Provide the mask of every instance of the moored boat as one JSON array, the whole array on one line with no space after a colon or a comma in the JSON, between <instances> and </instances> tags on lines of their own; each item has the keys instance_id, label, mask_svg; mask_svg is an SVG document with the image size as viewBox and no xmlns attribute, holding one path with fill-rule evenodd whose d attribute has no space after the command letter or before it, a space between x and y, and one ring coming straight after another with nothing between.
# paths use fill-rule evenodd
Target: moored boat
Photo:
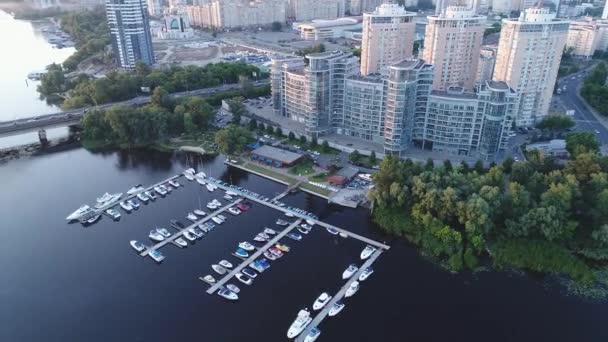
<instances>
[{"instance_id":1,"label":"moored boat","mask_svg":"<svg viewBox=\"0 0 608 342\"><path fill-rule=\"evenodd\" d=\"M313 310L319 310L321 309L331 300L332 296L331 296L325 292L323 292L315 301L313 304Z\"/></svg>"},{"instance_id":2,"label":"moored boat","mask_svg":"<svg viewBox=\"0 0 608 342\"><path fill-rule=\"evenodd\" d=\"M221 260L218 264L223 267L227 269L229 269L233 268L233 264L228 261L224 259L225 260Z\"/></svg>"},{"instance_id":3,"label":"moored boat","mask_svg":"<svg viewBox=\"0 0 608 342\"><path fill-rule=\"evenodd\" d=\"M280 226L286 226L290 223L281 219L277 219L276 224Z\"/></svg>"},{"instance_id":4,"label":"moored boat","mask_svg":"<svg viewBox=\"0 0 608 342\"><path fill-rule=\"evenodd\" d=\"M161 234L155 229L153 230L151 230L149 234L149 238L151 239L159 242L164 240L164 236Z\"/></svg>"},{"instance_id":5,"label":"moored boat","mask_svg":"<svg viewBox=\"0 0 608 342\"><path fill-rule=\"evenodd\" d=\"M145 203L146 203L151 199L143 192L139 193L138 193L136 197L140 200Z\"/></svg>"},{"instance_id":6,"label":"moored boat","mask_svg":"<svg viewBox=\"0 0 608 342\"><path fill-rule=\"evenodd\" d=\"M366 267L360 275L358 279L360 281L364 281L374 272L372 268L370 267Z\"/></svg>"},{"instance_id":7,"label":"moored boat","mask_svg":"<svg viewBox=\"0 0 608 342\"><path fill-rule=\"evenodd\" d=\"M257 273L250 269L246 268L245 267L242 271L242 273L249 277L249 278L253 279L257 277Z\"/></svg>"},{"instance_id":8,"label":"moored boat","mask_svg":"<svg viewBox=\"0 0 608 342\"><path fill-rule=\"evenodd\" d=\"M252 283L252 279L244 274L239 272L235 276L240 282L247 285L251 285Z\"/></svg>"},{"instance_id":9,"label":"moored boat","mask_svg":"<svg viewBox=\"0 0 608 342\"><path fill-rule=\"evenodd\" d=\"M344 238L348 238L348 234L344 232L340 232L339 235L340 237Z\"/></svg>"},{"instance_id":10,"label":"moored boat","mask_svg":"<svg viewBox=\"0 0 608 342\"><path fill-rule=\"evenodd\" d=\"M92 224L94 223L101 218L101 215L99 214L94 216L93 216L87 220L86 221L87 224Z\"/></svg>"},{"instance_id":11,"label":"moored boat","mask_svg":"<svg viewBox=\"0 0 608 342\"><path fill-rule=\"evenodd\" d=\"M354 264L350 264L344 272L343 271L342 277L343 279L347 279L351 277L352 275L358 271L358 267Z\"/></svg>"},{"instance_id":12,"label":"moored boat","mask_svg":"<svg viewBox=\"0 0 608 342\"><path fill-rule=\"evenodd\" d=\"M194 214L192 213L188 213L186 217L189 220L193 222L194 222L198 221L198 217Z\"/></svg>"},{"instance_id":13,"label":"moored boat","mask_svg":"<svg viewBox=\"0 0 608 342\"><path fill-rule=\"evenodd\" d=\"M232 284L227 284L226 287L233 292L237 294L241 291L240 290L236 285Z\"/></svg>"},{"instance_id":14,"label":"moored boat","mask_svg":"<svg viewBox=\"0 0 608 342\"><path fill-rule=\"evenodd\" d=\"M193 211L195 215L201 216L205 216L206 214L207 213L203 210L199 209L196 209Z\"/></svg>"},{"instance_id":15,"label":"moored boat","mask_svg":"<svg viewBox=\"0 0 608 342\"><path fill-rule=\"evenodd\" d=\"M201 185L206 185L206 183L203 179L199 178L196 178L196 181Z\"/></svg>"},{"instance_id":16,"label":"moored boat","mask_svg":"<svg viewBox=\"0 0 608 342\"><path fill-rule=\"evenodd\" d=\"M308 234L309 232L309 230L302 227L297 227L297 229L300 233L304 234Z\"/></svg>"},{"instance_id":17,"label":"moored boat","mask_svg":"<svg viewBox=\"0 0 608 342\"><path fill-rule=\"evenodd\" d=\"M143 185L139 184L138 184L127 191L127 194L132 195L136 194L144 190L144 189Z\"/></svg>"},{"instance_id":18,"label":"moored boat","mask_svg":"<svg viewBox=\"0 0 608 342\"><path fill-rule=\"evenodd\" d=\"M213 192L215 190L214 188L211 184L207 184L206 187L209 192Z\"/></svg>"},{"instance_id":19,"label":"moored boat","mask_svg":"<svg viewBox=\"0 0 608 342\"><path fill-rule=\"evenodd\" d=\"M188 243L182 238L178 238L174 240L175 243L181 247L187 247L188 245Z\"/></svg>"},{"instance_id":20,"label":"moored boat","mask_svg":"<svg viewBox=\"0 0 608 342\"><path fill-rule=\"evenodd\" d=\"M140 204L134 199L130 199L127 201L131 206L131 207L137 210L138 208L139 210Z\"/></svg>"},{"instance_id":21,"label":"moored boat","mask_svg":"<svg viewBox=\"0 0 608 342\"><path fill-rule=\"evenodd\" d=\"M112 208L106 210L106 214L110 216L112 219L117 220L121 217L121 213L116 210Z\"/></svg>"},{"instance_id":22,"label":"moored boat","mask_svg":"<svg viewBox=\"0 0 608 342\"><path fill-rule=\"evenodd\" d=\"M234 254L239 257L243 258L247 258L249 255L249 253L243 249L242 248L238 248L235 252Z\"/></svg>"},{"instance_id":23,"label":"moored boat","mask_svg":"<svg viewBox=\"0 0 608 342\"><path fill-rule=\"evenodd\" d=\"M150 200L155 201L157 197L156 196L152 191L145 191L144 194L150 198Z\"/></svg>"},{"instance_id":24,"label":"moored boat","mask_svg":"<svg viewBox=\"0 0 608 342\"><path fill-rule=\"evenodd\" d=\"M230 207L227 211L234 215L235 215L235 216L240 214L242 212L238 209L233 207Z\"/></svg>"},{"instance_id":25,"label":"moored boat","mask_svg":"<svg viewBox=\"0 0 608 342\"><path fill-rule=\"evenodd\" d=\"M232 291L227 288L223 287L218 291L218 295L226 299L233 301L238 300L238 295Z\"/></svg>"},{"instance_id":26,"label":"moored boat","mask_svg":"<svg viewBox=\"0 0 608 342\"><path fill-rule=\"evenodd\" d=\"M87 205L83 205L75 211L66 217L66 220L69 221L77 220L79 218L84 215L94 211L91 207Z\"/></svg>"},{"instance_id":27,"label":"moored boat","mask_svg":"<svg viewBox=\"0 0 608 342\"><path fill-rule=\"evenodd\" d=\"M257 235L262 237L266 239L269 239L270 237L269 235L263 232L259 233Z\"/></svg>"},{"instance_id":28,"label":"moored boat","mask_svg":"<svg viewBox=\"0 0 608 342\"><path fill-rule=\"evenodd\" d=\"M167 191L159 186L155 186L157 187L154 187L154 191L158 193L159 195L164 196L167 194Z\"/></svg>"},{"instance_id":29,"label":"moored boat","mask_svg":"<svg viewBox=\"0 0 608 342\"><path fill-rule=\"evenodd\" d=\"M294 232L291 232L287 234L287 238L288 237L294 240L298 241L302 240L302 235L299 234Z\"/></svg>"},{"instance_id":30,"label":"moored boat","mask_svg":"<svg viewBox=\"0 0 608 342\"><path fill-rule=\"evenodd\" d=\"M207 275L202 278L202 280L203 280L208 283L211 284L212 284L216 283L216 279L211 275Z\"/></svg>"},{"instance_id":31,"label":"moored boat","mask_svg":"<svg viewBox=\"0 0 608 342\"><path fill-rule=\"evenodd\" d=\"M327 232L328 232L333 235L335 235L339 234L339 231L337 229L330 227L326 227Z\"/></svg>"},{"instance_id":32,"label":"moored boat","mask_svg":"<svg viewBox=\"0 0 608 342\"><path fill-rule=\"evenodd\" d=\"M169 183L172 187L177 188L181 186L182 185L177 182L178 181L171 180L170 179Z\"/></svg>"},{"instance_id":33,"label":"moored boat","mask_svg":"<svg viewBox=\"0 0 608 342\"><path fill-rule=\"evenodd\" d=\"M272 235L276 235L277 233L276 231L270 228L265 227L264 229L264 233Z\"/></svg>"},{"instance_id":34,"label":"moored boat","mask_svg":"<svg viewBox=\"0 0 608 342\"><path fill-rule=\"evenodd\" d=\"M275 247L283 252L288 252L290 251L290 247L284 244L276 244Z\"/></svg>"},{"instance_id":35,"label":"moored boat","mask_svg":"<svg viewBox=\"0 0 608 342\"><path fill-rule=\"evenodd\" d=\"M219 265L215 264L211 265L212 269L217 273L221 275L225 274L228 271L225 268Z\"/></svg>"},{"instance_id":36,"label":"moored boat","mask_svg":"<svg viewBox=\"0 0 608 342\"><path fill-rule=\"evenodd\" d=\"M193 181L195 179L194 175L190 174L192 173L184 172L183 174L186 179L190 181Z\"/></svg>"},{"instance_id":37,"label":"moored boat","mask_svg":"<svg viewBox=\"0 0 608 342\"><path fill-rule=\"evenodd\" d=\"M183 235L187 240L191 241L191 242L196 240L197 237L190 232L189 231L185 231L184 230Z\"/></svg>"},{"instance_id":38,"label":"moored boat","mask_svg":"<svg viewBox=\"0 0 608 342\"><path fill-rule=\"evenodd\" d=\"M122 193L118 193L114 194L105 193L102 197L98 198L97 199L97 203L95 207L98 208L102 208L102 207L110 205L118 201L119 201L122 196Z\"/></svg>"},{"instance_id":39,"label":"moored boat","mask_svg":"<svg viewBox=\"0 0 608 342\"><path fill-rule=\"evenodd\" d=\"M300 334L310 323L312 321L312 317L310 317L310 313L307 309L303 309L299 311L299 312L296 318L289 328L287 334L287 338L293 338Z\"/></svg>"},{"instance_id":40,"label":"moored boat","mask_svg":"<svg viewBox=\"0 0 608 342\"><path fill-rule=\"evenodd\" d=\"M359 289L359 282L357 281L353 281L355 282L352 282L348 289L347 289L345 293L345 297L350 297L354 295Z\"/></svg>"},{"instance_id":41,"label":"moored boat","mask_svg":"<svg viewBox=\"0 0 608 342\"><path fill-rule=\"evenodd\" d=\"M160 262L164 260L166 258L160 252L156 250L152 250L149 254L150 257L157 262Z\"/></svg>"},{"instance_id":42,"label":"moored boat","mask_svg":"<svg viewBox=\"0 0 608 342\"><path fill-rule=\"evenodd\" d=\"M157 228L156 231L165 237L167 237L171 236L171 233L165 228L160 227L162 228Z\"/></svg>"},{"instance_id":43,"label":"moored boat","mask_svg":"<svg viewBox=\"0 0 608 342\"><path fill-rule=\"evenodd\" d=\"M289 217L291 218L296 216L291 212L285 212L285 216Z\"/></svg>"},{"instance_id":44,"label":"moored boat","mask_svg":"<svg viewBox=\"0 0 608 342\"><path fill-rule=\"evenodd\" d=\"M215 216L211 218L216 224L221 224L224 222L221 219L216 216Z\"/></svg>"},{"instance_id":45,"label":"moored boat","mask_svg":"<svg viewBox=\"0 0 608 342\"><path fill-rule=\"evenodd\" d=\"M141 252L145 249L145 245L143 243L139 242L136 240L131 240L130 243L131 247L137 251L137 252Z\"/></svg>"},{"instance_id":46,"label":"moored boat","mask_svg":"<svg viewBox=\"0 0 608 342\"><path fill-rule=\"evenodd\" d=\"M321 331L319 328L315 327L313 327L305 337L304 340L304 342L313 342L317 340L321 333Z\"/></svg>"},{"instance_id":47,"label":"moored boat","mask_svg":"<svg viewBox=\"0 0 608 342\"><path fill-rule=\"evenodd\" d=\"M254 237L253 240L259 242L265 242L266 240L266 239L258 235Z\"/></svg>"},{"instance_id":48,"label":"moored boat","mask_svg":"<svg viewBox=\"0 0 608 342\"><path fill-rule=\"evenodd\" d=\"M269 251L265 251L263 254L266 258L272 261L276 260L278 258L270 252Z\"/></svg>"},{"instance_id":49,"label":"moored boat","mask_svg":"<svg viewBox=\"0 0 608 342\"><path fill-rule=\"evenodd\" d=\"M244 241L242 242L240 242L238 246L243 249L247 251L252 251L256 248L248 242Z\"/></svg>"},{"instance_id":50,"label":"moored boat","mask_svg":"<svg viewBox=\"0 0 608 342\"><path fill-rule=\"evenodd\" d=\"M360 257L363 261L364 260L370 257L376 250L376 248L372 246L368 245L363 249L363 250L360 255Z\"/></svg>"},{"instance_id":51,"label":"moored boat","mask_svg":"<svg viewBox=\"0 0 608 342\"><path fill-rule=\"evenodd\" d=\"M334 304L330 309L328 314L331 318L332 317L338 314L345 306L345 304L340 301L339 301L335 303Z\"/></svg>"}]
</instances>

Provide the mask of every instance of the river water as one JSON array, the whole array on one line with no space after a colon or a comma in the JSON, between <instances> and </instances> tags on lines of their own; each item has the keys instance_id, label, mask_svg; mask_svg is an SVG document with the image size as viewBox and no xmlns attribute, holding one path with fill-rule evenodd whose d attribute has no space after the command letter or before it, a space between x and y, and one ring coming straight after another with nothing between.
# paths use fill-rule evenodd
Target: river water
<instances>
[{"instance_id":1,"label":"river water","mask_svg":"<svg viewBox=\"0 0 608 342\"><path fill-rule=\"evenodd\" d=\"M184 221L185 213L219 195L209 193L196 183L180 180L185 186L114 223L106 217L90 227L66 223L64 217L83 203L91 203L104 192L124 192L136 183L152 184L178 173L190 165L183 156L150 152L124 152L90 153L82 148L29 159L15 160L0 166L1 189L0 194L0 271L0 341L237 341L245 338L251 341L286 341L285 332L300 308L309 307L321 292L336 293L343 282L340 274L349 263L358 262L363 243L330 235L323 229L316 229L300 242L285 240L293 250L247 286L236 282L241 289L240 300L234 304L206 293L207 286L196 278L211 273L210 265L224 258L236 262L230 254L239 241L249 240L266 225L272 226L279 214L259 204L237 218L227 214L229 221L186 249L168 245L161 250L167 259L160 265L138 256L127 243L134 238L149 244L148 231L156 226L168 226L171 217ZM381 235L370 221L368 211L348 209L331 205L314 196L298 193L285 198L285 202L319 214L321 220L392 245L374 264L375 272L354 296L345 300L346 307L338 316L326 319L320 327L323 332L319 341L607 341L608 305L586 301L564 294L540 279L504 272L452 275L422 257L407 243ZM200 167L211 175L269 196L284 190L283 186L241 171L224 167L221 157L205 160Z\"/></svg>"},{"instance_id":2,"label":"river water","mask_svg":"<svg viewBox=\"0 0 608 342\"><path fill-rule=\"evenodd\" d=\"M43 26L48 26L48 23L40 22L32 23L28 21L16 20L7 13L0 11L0 41L3 47L3 51L0 55L0 121L11 120L55 112L61 110L55 106L48 105L45 100L39 98L36 88L39 82L26 79L29 72L44 70L46 66L52 63L61 63L74 52L75 48L65 48L59 49L48 43L43 36L41 30ZM0 140L0 147L36 141L37 134L30 134ZM49 138L66 133L67 129L49 130Z\"/></svg>"}]
</instances>

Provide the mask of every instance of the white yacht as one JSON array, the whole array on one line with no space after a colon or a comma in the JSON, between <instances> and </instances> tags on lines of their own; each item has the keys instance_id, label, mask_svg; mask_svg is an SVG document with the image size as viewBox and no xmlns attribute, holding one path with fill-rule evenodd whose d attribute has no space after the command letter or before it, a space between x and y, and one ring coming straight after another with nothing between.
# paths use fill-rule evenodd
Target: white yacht
<instances>
[{"instance_id":1,"label":"white yacht","mask_svg":"<svg viewBox=\"0 0 608 342\"><path fill-rule=\"evenodd\" d=\"M193 211L195 215L201 216L201 217L206 215L206 212L200 209L196 209Z\"/></svg>"},{"instance_id":2,"label":"white yacht","mask_svg":"<svg viewBox=\"0 0 608 342\"><path fill-rule=\"evenodd\" d=\"M197 173L195 172L197 171L193 168L189 168L184 171L185 172L191 174Z\"/></svg>"},{"instance_id":3,"label":"white yacht","mask_svg":"<svg viewBox=\"0 0 608 342\"><path fill-rule=\"evenodd\" d=\"M159 251L155 250L154 250L149 253L149 255L150 257L157 262L159 262L163 261L165 257Z\"/></svg>"},{"instance_id":4,"label":"white yacht","mask_svg":"<svg viewBox=\"0 0 608 342\"><path fill-rule=\"evenodd\" d=\"M190 181L193 181L195 179L194 175L190 174L192 173L184 172L183 174L186 179Z\"/></svg>"},{"instance_id":5,"label":"white yacht","mask_svg":"<svg viewBox=\"0 0 608 342\"><path fill-rule=\"evenodd\" d=\"M181 247L187 247L188 245L188 243L182 238L178 238L174 240L176 244L177 244Z\"/></svg>"},{"instance_id":6,"label":"white yacht","mask_svg":"<svg viewBox=\"0 0 608 342\"><path fill-rule=\"evenodd\" d=\"M135 240L131 240L130 243L131 247L137 251L137 252L141 252L145 249L145 245L144 244L139 242Z\"/></svg>"},{"instance_id":7,"label":"white yacht","mask_svg":"<svg viewBox=\"0 0 608 342\"><path fill-rule=\"evenodd\" d=\"M209 192L213 192L215 190L214 188L211 184L207 184L206 187Z\"/></svg>"},{"instance_id":8,"label":"white yacht","mask_svg":"<svg viewBox=\"0 0 608 342\"><path fill-rule=\"evenodd\" d=\"M217 204L216 206L215 204L210 202L211 203L209 203L205 206L209 209L213 210L217 208Z\"/></svg>"},{"instance_id":9,"label":"white yacht","mask_svg":"<svg viewBox=\"0 0 608 342\"><path fill-rule=\"evenodd\" d=\"M194 228L187 228L186 231L187 232L194 236L195 238L199 238L199 235L197 233ZM202 235L200 236L201 238L202 236Z\"/></svg>"},{"instance_id":10,"label":"white yacht","mask_svg":"<svg viewBox=\"0 0 608 342\"><path fill-rule=\"evenodd\" d=\"M145 188L140 184L138 184L127 191L127 194L132 195L136 194L144 190Z\"/></svg>"},{"instance_id":11,"label":"white yacht","mask_svg":"<svg viewBox=\"0 0 608 342\"><path fill-rule=\"evenodd\" d=\"M169 183L172 187L177 188L181 186L177 181L171 180L170 179Z\"/></svg>"},{"instance_id":12,"label":"white yacht","mask_svg":"<svg viewBox=\"0 0 608 342\"><path fill-rule=\"evenodd\" d=\"M245 275L239 272L235 276L240 282L245 284L247 285L251 285L252 281L252 279Z\"/></svg>"},{"instance_id":13,"label":"white yacht","mask_svg":"<svg viewBox=\"0 0 608 342\"><path fill-rule=\"evenodd\" d=\"M164 196L167 194L167 191L159 186L155 187L154 186L154 191L158 193L159 195Z\"/></svg>"},{"instance_id":14,"label":"white yacht","mask_svg":"<svg viewBox=\"0 0 608 342\"><path fill-rule=\"evenodd\" d=\"M297 336L309 325L312 320L312 317L310 317L310 313L307 309L303 309L299 311L299 312L296 318L289 328L287 334L287 338L293 338Z\"/></svg>"},{"instance_id":15,"label":"white yacht","mask_svg":"<svg viewBox=\"0 0 608 342\"><path fill-rule=\"evenodd\" d=\"M212 217L212 219L215 223L220 224L221 224L225 221L223 221L219 218L216 216L214 217Z\"/></svg>"},{"instance_id":16,"label":"white yacht","mask_svg":"<svg viewBox=\"0 0 608 342\"><path fill-rule=\"evenodd\" d=\"M233 199L233 197L227 194L223 196L224 199L228 201L232 201Z\"/></svg>"},{"instance_id":17,"label":"white yacht","mask_svg":"<svg viewBox=\"0 0 608 342\"><path fill-rule=\"evenodd\" d=\"M234 215L235 215L235 216L240 214L242 212L238 209L233 207L230 207L227 211Z\"/></svg>"},{"instance_id":18,"label":"white yacht","mask_svg":"<svg viewBox=\"0 0 608 342\"><path fill-rule=\"evenodd\" d=\"M92 217L87 220L86 221L87 224L92 224L94 223L101 218L101 215L99 214L97 215L96 215Z\"/></svg>"},{"instance_id":19,"label":"white yacht","mask_svg":"<svg viewBox=\"0 0 608 342\"><path fill-rule=\"evenodd\" d=\"M276 235L277 233L276 231L270 228L265 227L264 229L264 233L271 235Z\"/></svg>"},{"instance_id":20,"label":"white yacht","mask_svg":"<svg viewBox=\"0 0 608 342\"><path fill-rule=\"evenodd\" d=\"M196 173L195 177L196 176L200 178L206 178L206 174L205 173L201 171L201 172Z\"/></svg>"},{"instance_id":21,"label":"white yacht","mask_svg":"<svg viewBox=\"0 0 608 342\"><path fill-rule=\"evenodd\" d=\"M370 267L368 267L364 269L364 270L360 275L358 279L360 281L364 281L374 272L372 268Z\"/></svg>"},{"instance_id":22,"label":"white yacht","mask_svg":"<svg viewBox=\"0 0 608 342\"><path fill-rule=\"evenodd\" d=\"M223 267L227 269L229 269L233 268L233 264L226 260L221 260L218 264Z\"/></svg>"},{"instance_id":23,"label":"white yacht","mask_svg":"<svg viewBox=\"0 0 608 342\"><path fill-rule=\"evenodd\" d=\"M203 179L199 178L196 178L196 181L201 185L206 185L206 183Z\"/></svg>"},{"instance_id":24,"label":"white yacht","mask_svg":"<svg viewBox=\"0 0 608 342\"><path fill-rule=\"evenodd\" d=\"M263 232L259 233L257 235L264 238L265 239L270 239L270 236L267 234Z\"/></svg>"},{"instance_id":25,"label":"white yacht","mask_svg":"<svg viewBox=\"0 0 608 342\"><path fill-rule=\"evenodd\" d=\"M75 211L68 216L66 218L67 221L72 221L77 219L86 214L94 211L91 207L87 205L83 205Z\"/></svg>"},{"instance_id":26,"label":"white yacht","mask_svg":"<svg viewBox=\"0 0 608 342\"><path fill-rule=\"evenodd\" d=\"M160 241L159 242L164 240L164 236L161 234L155 229L153 230L151 230L149 234L149 238L156 241Z\"/></svg>"},{"instance_id":27,"label":"white yacht","mask_svg":"<svg viewBox=\"0 0 608 342\"><path fill-rule=\"evenodd\" d=\"M187 213L189 214L185 217L189 220L193 222L194 222L198 221L198 217L195 214L191 213Z\"/></svg>"},{"instance_id":28,"label":"white yacht","mask_svg":"<svg viewBox=\"0 0 608 342\"><path fill-rule=\"evenodd\" d=\"M112 208L106 210L106 214L108 215L115 220L118 220L121 216L120 212Z\"/></svg>"},{"instance_id":29,"label":"white yacht","mask_svg":"<svg viewBox=\"0 0 608 342\"><path fill-rule=\"evenodd\" d=\"M316 300L313 304L313 310L318 310L322 309L331 299L333 297L329 295L325 292L323 292Z\"/></svg>"},{"instance_id":30,"label":"white yacht","mask_svg":"<svg viewBox=\"0 0 608 342\"><path fill-rule=\"evenodd\" d=\"M245 241L238 244L239 247L247 251L251 251L255 249L255 247L249 243Z\"/></svg>"},{"instance_id":31,"label":"white yacht","mask_svg":"<svg viewBox=\"0 0 608 342\"><path fill-rule=\"evenodd\" d=\"M240 290L236 285L232 284L227 284L226 287L233 292L237 294L241 291Z\"/></svg>"},{"instance_id":32,"label":"white yacht","mask_svg":"<svg viewBox=\"0 0 608 342\"><path fill-rule=\"evenodd\" d=\"M124 201L119 203L120 207L127 212L131 212L133 210L133 206L128 202Z\"/></svg>"},{"instance_id":33,"label":"white yacht","mask_svg":"<svg viewBox=\"0 0 608 342\"><path fill-rule=\"evenodd\" d=\"M348 238L348 234L344 232L340 232L339 235L340 237L344 238Z\"/></svg>"},{"instance_id":34,"label":"white yacht","mask_svg":"<svg viewBox=\"0 0 608 342\"><path fill-rule=\"evenodd\" d=\"M215 217L217 217L224 222L228 219L224 216L220 214L219 214Z\"/></svg>"},{"instance_id":35,"label":"white yacht","mask_svg":"<svg viewBox=\"0 0 608 342\"><path fill-rule=\"evenodd\" d=\"M228 271L225 268L219 265L215 264L211 265L212 269L216 272L221 275L225 274Z\"/></svg>"},{"instance_id":36,"label":"white yacht","mask_svg":"<svg viewBox=\"0 0 608 342\"><path fill-rule=\"evenodd\" d=\"M328 315L328 316L332 317L338 314L345 306L345 304L340 301L339 301L335 303L334 304L330 309Z\"/></svg>"},{"instance_id":37,"label":"white yacht","mask_svg":"<svg viewBox=\"0 0 608 342\"><path fill-rule=\"evenodd\" d=\"M313 342L317 340L321 333L321 330L316 327L313 327L305 337L304 340L304 342Z\"/></svg>"},{"instance_id":38,"label":"white yacht","mask_svg":"<svg viewBox=\"0 0 608 342\"><path fill-rule=\"evenodd\" d=\"M237 300L238 300L238 295L227 288L223 287L218 291L218 295L219 295L224 298L232 301Z\"/></svg>"},{"instance_id":39,"label":"white yacht","mask_svg":"<svg viewBox=\"0 0 608 342\"><path fill-rule=\"evenodd\" d=\"M137 197L138 199L145 203L146 203L151 199L143 192L139 193L138 192Z\"/></svg>"},{"instance_id":40,"label":"white yacht","mask_svg":"<svg viewBox=\"0 0 608 342\"><path fill-rule=\"evenodd\" d=\"M167 237L171 236L171 233L165 228L157 228L156 230L157 232L165 237Z\"/></svg>"},{"instance_id":41,"label":"white yacht","mask_svg":"<svg viewBox=\"0 0 608 342\"><path fill-rule=\"evenodd\" d=\"M183 234L183 235L187 240L191 241L191 242L196 240L196 236L192 234L192 233L188 231L184 231Z\"/></svg>"},{"instance_id":42,"label":"white yacht","mask_svg":"<svg viewBox=\"0 0 608 342\"><path fill-rule=\"evenodd\" d=\"M201 279L210 284L212 284L216 283L216 281L214 277L210 275L206 275Z\"/></svg>"},{"instance_id":43,"label":"white yacht","mask_svg":"<svg viewBox=\"0 0 608 342\"><path fill-rule=\"evenodd\" d=\"M105 193L102 197L98 198L97 197L97 202L96 207L99 208L112 204L116 202L122 197L122 193L118 193L114 194Z\"/></svg>"},{"instance_id":44,"label":"white yacht","mask_svg":"<svg viewBox=\"0 0 608 342\"><path fill-rule=\"evenodd\" d=\"M343 272L342 277L343 279L347 279L351 277L352 275L358 271L358 267L354 264L350 264L347 269Z\"/></svg>"},{"instance_id":45,"label":"white yacht","mask_svg":"<svg viewBox=\"0 0 608 342\"><path fill-rule=\"evenodd\" d=\"M361 253L360 257L363 261L364 260L370 257L376 250L376 248L369 245L367 245L363 250Z\"/></svg>"},{"instance_id":46,"label":"white yacht","mask_svg":"<svg viewBox=\"0 0 608 342\"><path fill-rule=\"evenodd\" d=\"M264 242L268 240L258 235L257 235L252 239L255 241L260 242Z\"/></svg>"},{"instance_id":47,"label":"white yacht","mask_svg":"<svg viewBox=\"0 0 608 342\"><path fill-rule=\"evenodd\" d=\"M238 194L237 193L230 190L227 190L226 193L226 195L231 196L238 196Z\"/></svg>"},{"instance_id":48,"label":"white yacht","mask_svg":"<svg viewBox=\"0 0 608 342\"><path fill-rule=\"evenodd\" d=\"M293 213L289 212L285 212L285 216L290 217L291 217L291 218L295 216Z\"/></svg>"},{"instance_id":49,"label":"white yacht","mask_svg":"<svg viewBox=\"0 0 608 342\"><path fill-rule=\"evenodd\" d=\"M350 297L354 295L359 289L359 282L357 281L353 281L355 282L352 282L348 289L347 289L345 293L345 297Z\"/></svg>"},{"instance_id":50,"label":"white yacht","mask_svg":"<svg viewBox=\"0 0 608 342\"><path fill-rule=\"evenodd\" d=\"M144 194L150 198L150 200L155 201L157 197L156 196L152 191L145 191Z\"/></svg>"}]
</instances>

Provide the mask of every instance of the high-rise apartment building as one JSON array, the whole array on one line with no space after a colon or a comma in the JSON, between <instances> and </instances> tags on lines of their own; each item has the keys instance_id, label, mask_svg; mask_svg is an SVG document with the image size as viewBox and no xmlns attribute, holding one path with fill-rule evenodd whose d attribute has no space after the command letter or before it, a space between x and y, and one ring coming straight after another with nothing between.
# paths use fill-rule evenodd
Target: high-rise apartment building
<instances>
[{"instance_id":1,"label":"high-rise apartment building","mask_svg":"<svg viewBox=\"0 0 608 342\"><path fill-rule=\"evenodd\" d=\"M519 97L516 124L520 126L532 126L548 114L550 103L556 80L561 58L567 38L569 23L556 18L556 15L545 8L531 8L521 13L519 19L503 19L503 23L499 43L493 80L506 82L517 91Z\"/></svg>"},{"instance_id":2,"label":"high-rise apartment building","mask_svg":"<svg viewBox=\"0 0 608 342\"><path fill-rule=\"evenodd\" d=\"M283 0L257 0L253 1L241 0L197 0L194 5L185 7L189 20L192 26L208 28L235 28L257 26L268 26L275 22L285 23L286 19L286 2Z\"/></svg>"},{"instance_id":3,"label":"high-rise apartment building","mask_svg":"<svg viewBox=\"0 0 608 342\"><path fill-rule=\"evenodd\" d=\"M155 62L150 30L147 5L145 0L106 0L106 13L115 57L122 68L133 69L138 61L150 65Z\"/></svg>"},{"instance_id":4,"label":"high-rise apartment building","mask_svg":"<svg viewBox=\"0 0 608 342\"><path fill-rule=\"evenodd\" d=\"M346 7L345 0L288 0L288 10L287 17L294 21L300 22L303 21L310 21L316 19L334 19L342 17L345 15Z\"/></svg>"},{"instance_id":5,"label":"high-rise apartment building","mask_svg":"<svg viewBox=\"0 0 608 342\"><path fill-rule=\"evenodd\" d=\"M364 14L363 19L363 33L361 57L361 74L366 75L379 72L384 68L391 64L395 63L404 59L412 57L415 34L415 25L414 21L415 13L407 12L404 7L391 0L387 0L373 12Z\"/></svg>"},{"instance_id":6,"label":"high-rise apartment building","mask_svg":"<svg viewBox=\"0 0 608 342\"><path fill-rule=\"evenodd\" d=\"M435 79L432 87L437 90L443 90L453 86L463 87L466 91L472 91L475 84L481 44L485 27L486 17L477 14L470 8L462 6L450 6L438 15L427 16L428 22L425 33L423 57L424 61L435 66Z\"/></svg>"},{"instance_id":7,"label":"high-rise apartment building","mask_svg":"<svg viewBox=\"0 0 608 342\"><path fill-rule=\"evenodd\" d=\"M164 8L163 3L163 1L159 0L146 0L148 8L148 12L150 16L154 17L158 17L162 16Z\"/></svg>"},{"instance_id":8,"label":"high-rise apartment building","mask_svg":"<svg viewBox=\"0 0 608 342\"><path fill-rule=\"evenodd\" d=\"M364 13L374 11L384 0L345 0L345 11L352 15L360 15Z\"/></svg>"},{"instance_id":9,"label":"high-rise apartment building","mask_svg":"<svg viewBox=\"0 0 608 342\"><path fill-rule=\"evenodd\" d=\"M590 18L589 20L571 21L570 22L566 43L566 49L570 49L572 54L581 57L592 57L596 50L599 42L599 28L596 21Z\"/></svg>"}]
</instances>

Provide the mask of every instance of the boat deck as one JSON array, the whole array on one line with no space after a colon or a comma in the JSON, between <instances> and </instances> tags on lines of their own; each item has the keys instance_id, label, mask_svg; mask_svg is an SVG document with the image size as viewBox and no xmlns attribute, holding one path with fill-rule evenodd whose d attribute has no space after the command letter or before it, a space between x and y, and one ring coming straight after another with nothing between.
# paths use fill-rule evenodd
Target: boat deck
<instances>
[{"instance_id":1,"label":"boat deck","mask_svg":"<svg viewBox=\"0 0 608 342\"><path fill-rule=\"evenodd\" d=\"M207 215L200 220L182 229L174 227L180 231L166 238L162 241L147 249L140 253L141 256L145 256L149 254L152 250L156 250L166 245L166 244L173 243L173 241L179 237L183 236L183 234L187 229L196 227L200 224L210 220L214 217L230 208L230 207L234 206L243 200L239 198L233 202L229 203L221 208Z\"/></svg>"},{"instance_id":2,"label":"boat deck","mask_svg":"<svg viewBox=\"0 0 608 342\"><path fill-rule=\"evenodd\" d=\"M220 288L228 281L243 269L258 258L268 249L276 244L276 243L293 229L299 225L303 220L299 219L292 223L285 229L279 233L267 242L264 246L260 248L251 255L243 262L236 267L229 273L208 289L207 292L209 294L213 294Z\"/></svg>"},{"instance_id":3,"label":"boat deck","mask_svg":"<svg viewBox=\"0 0 608 342\"><path fill-rule=\"evenodd\" d=\"M295 342L303 342L306 336L310 331L313 327L317 327L327 316L330 310L336 302L342 300L344 296L346 291L353 282L358 279L360 275L366 268L371 266L379 256L383 253L383 249L377 249L365 262L359 269L352 277L348 279L344 286L339 290L337 294L333 296L329 303L316 315L308 326L304 330L295 340ZM364 286L365 282L372 278L368 278L366 281L360 282L360 286Z\"/></svg>"}]
</instances>

